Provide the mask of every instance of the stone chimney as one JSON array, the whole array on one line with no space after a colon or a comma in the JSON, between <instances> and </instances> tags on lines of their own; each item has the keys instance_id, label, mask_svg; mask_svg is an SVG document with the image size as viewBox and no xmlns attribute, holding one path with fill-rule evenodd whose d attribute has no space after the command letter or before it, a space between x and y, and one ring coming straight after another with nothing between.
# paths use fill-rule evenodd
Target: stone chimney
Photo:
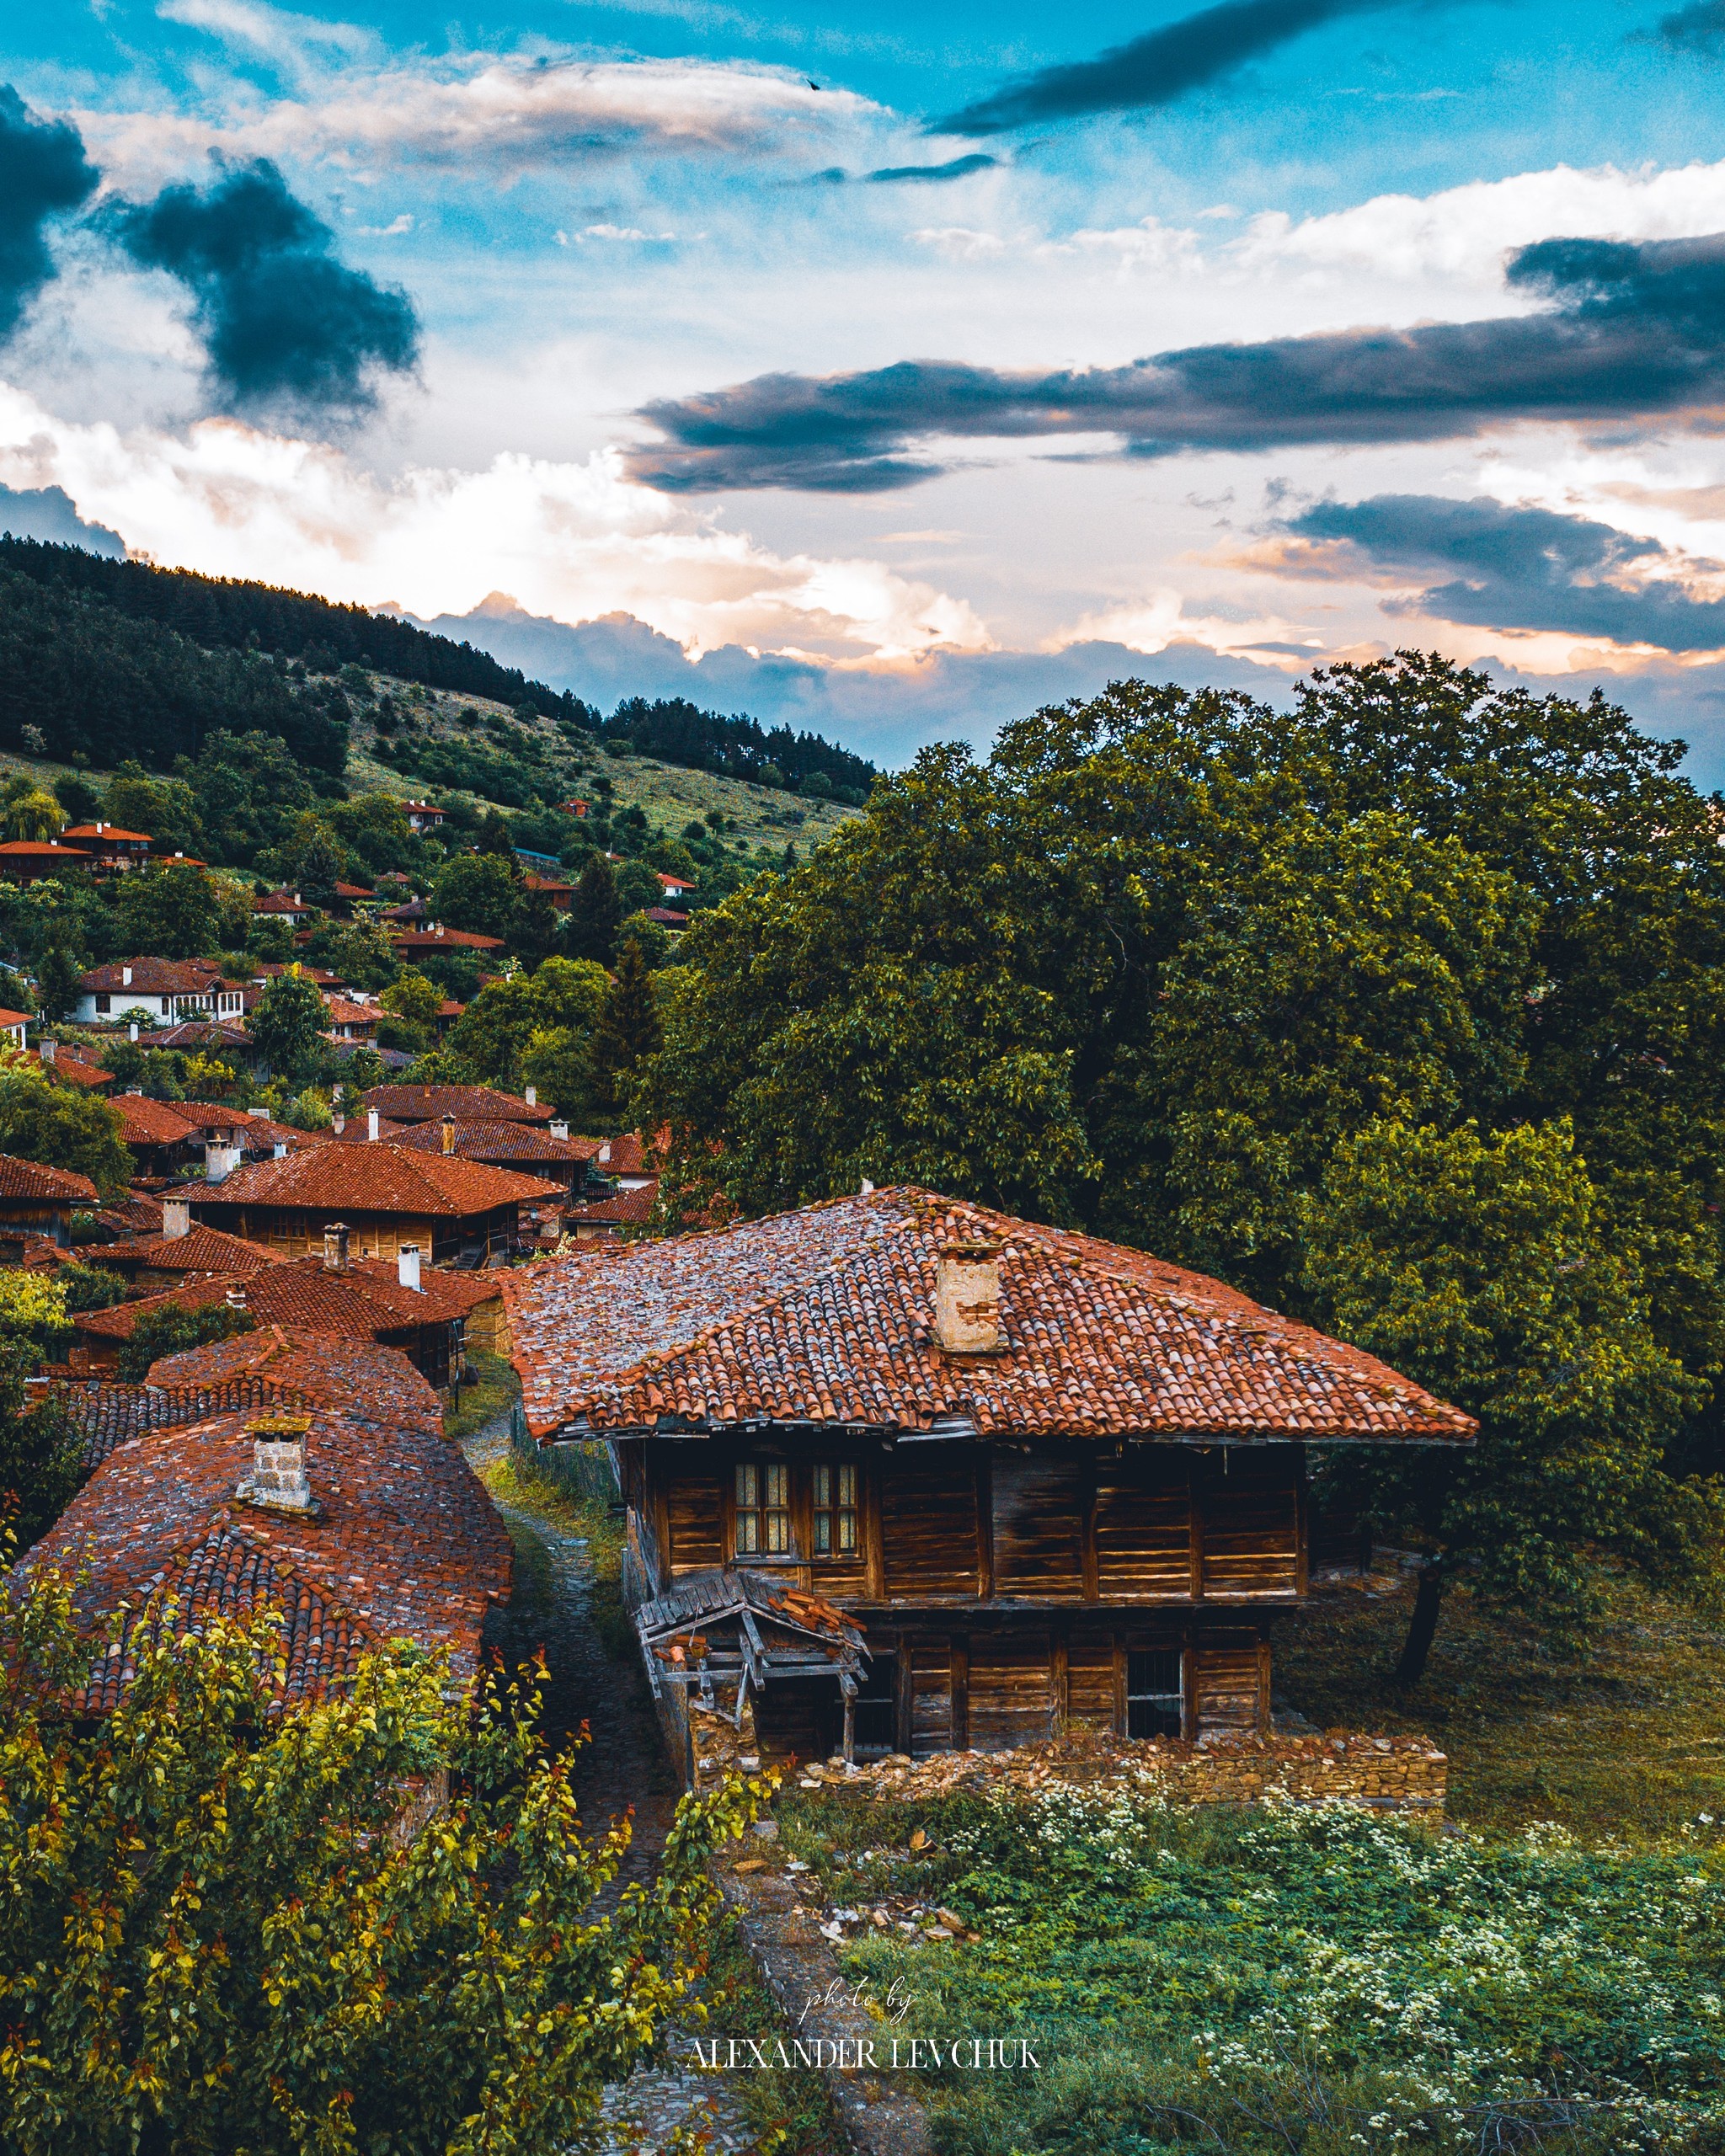
<instances>
[{"instance_id":1,"label":"stone chimney","mask_svg":"<svg viewBox=\"0 0 1725 2156\"><path fill-rule=\"evenodd\" d=\"M244 1285L237 1283L227 1289L225 1299L227 1308L237 1312L244 1312L248 1309Z\"/></svg>"},{"instance_id":2,"label":"stone chimney","mask_svg":"<svg viewBox=\"0 0 1725 2156\"><path fill-rule=\"evenodd\" d=\"M609 1163L611 1154L611 1143L608 1139L601 1145L597 1156L597 1162L602 1167Z\"/></svg>"},{"instance_id":3,"label":"stone chimney","mask_svg":"<svg viewBox=\"0 0 1725 2156\"><path fill-rule=\"evenodd\" d=\"M343 1113L338 1113L333 1116L331 1127L334 1134L339 1136L345 1130L345 1118Z\"/></svg>"},{"instance_id":4,"label":"stone chimney","mask_svg":"<svg viewBox=\"0 0 1725 2156\"><path fill-rule=\"evenodd\" d=\"M312 1503L307 1470L306 1441L311 1418L302 1416L278 1416L259 1418L248 1426L253 1443L253 1465L249 1475L238 1485L238 1497L283 1510L307 1511Z\"/></svg>"},{"instance_id":5,"label":"stone chimney","mask_svg":"<svg viewBox=\"0 0 1725 2156\"><path fill-rule=\"evenodd\" d=\"M241 1147L232 1140L236 1134L226 1134L229 1142L221 1143L214 1136L205 1148L206 1183L217 1184L224 1181L240 1164L242 1157Z\"/></svg>"},{"instance_id":6,"label":"stone chimney","mask_svg":"<svg viewBox=\"0 0 1725 2156\"><path fill-rule=\"evenodd\" d=\"M441 1150L445 1155L453 1155L456 1150L457 1133L455 1119L451 1114L446 1114L441 1119Z\"/></svg>"},{"instance_id":7,"label":"stone chimney","mask_svg":"<svg viewBox=\"0 0 1725 2156\"><path fill-rule=\"evenodd\" d=\"M39 1042L39 1054L41 1063L46 1065L51 1065L56 1062L57 1052L57 1043L52 1039L43 1039Z\"/></svg>"},{"instance_id":8,"label":"stone chimney","mask_svg":"<svg viewBox=\"0 0 1725 2156\"><path fill-rule=\"evenodd\" d=\"M555 1118L549 1126L549 1134L556 1141L567 1142L569 1136L569 1125L565 1118Z\"/></svg>"},{"instance_id":9,"label":"stone chimney","mask_svg":"<svg viewBox=\"0 0 1725 2156\"><path fill-rule=\"evenodd\" d=\"M139 1037L139 1026L137 1021L131 1021L128 1027L128 1037L130 1041L135 1043Z\"/></svg>"},{"instance_id":10,"label":"stone chimney","mask_svg":"<svg viewBox=\"0 0 1725 2156\"><path fill-rule=\"evenodd\" d=\"M379 1139L379 1112L374 1107L367 1110L366 1142L376 1143Z\"/></svg>"},{"instance_id":11,"label":"stone chimney","mask_svg":"<svg viewBox=\"0 0 1725 2156\"><path fill-rule=\"evenodd\" d=\"M421 1251L419 1246L412 1245L399 1246L398 1256L398 1283L402 1288L417 1293L423 1293L420 1273Z\"/></svg>"},{"instance_id":12,"label":"stone chimney","mask_svg":"<svg viewBox=\"0 0 1725 2156\"><path fill-rule=\"evenodd\" d=\"M121 984L122 987L129 987L132 985L133 968L128 964L121 967L122 978Z\"/></svg>"},{"instance_id":13,"label":"stone chimney","mask_svg":"<svg viewBox=\"0 0 1725 2156\"><path fill-rule=\"evenodd\" d=\"M1000 1246L996 1244L974 1241L949 1243L936 1251L935 1331L939 1348L952 1354L986 1354L1001 1352L1006 1345L1000 1325Z\"/></svg>"},{"instance_id":14,"label":"stone chimney","mask_svg":"<svg viewBox=\"0 0 1725 2156\"><path fill-rule=\"evenodd\" d=\"M186 1196L164 1197L162 1202L163 1225L162 1233L164 1240L174 1240L186 1236L190 1231L190 1203Z\"/></svg>"},{"instance_id":15,"label":"stone chimney","mask_svg":"<svg viewBox=\"0 0 1725 2156\"><path fill-rule=\"evenodd\" d=\"M323 1232L323 1264L326 1270L335 1272L345 1271L348 1263L349 1230L344 1223L326 1224Z\"/></svg>"},{"instance_id":16,"label":"stone chimney","mask_svg":"<svg viewBox=\"0 0 1725 2156\"><path fill-rule=\"evenodd\" d=\"M537 1106L537 1088L533 1084L528 1084L524 1089L524 1098L526 1104L531 1107Z\"/></svg>"}]
</instances>

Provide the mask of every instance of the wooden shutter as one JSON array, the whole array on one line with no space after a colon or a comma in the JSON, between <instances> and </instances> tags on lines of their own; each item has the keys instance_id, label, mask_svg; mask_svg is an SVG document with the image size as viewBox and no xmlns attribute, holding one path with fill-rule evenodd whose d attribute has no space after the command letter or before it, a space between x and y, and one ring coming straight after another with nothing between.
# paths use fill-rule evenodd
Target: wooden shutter
<instances>
[{"instance_id":1,"label":"wooden shutter","mask_svg":"<svg viewBox=\"0 0 1725 2156\"><path fill-rule=\"evenodd\" d=\"M992 1476L994 1582L996 1597L1079 1601L1083 1598L1083 1522L1086 1470L1080 1461L1009 1454L996 1458Z\"/></svg>"},{"instance_id":2,"label":"wooden shutter","mask_svg":"<svg viewBox=\"0 0 1725 2156\"><path fill-rule=\"evenodd\" d=\"M723 1513L720 1478L716 1475L692 1473L680 1469L669 1481L668 1511L670 1542L670 1569L673 1578L691 1572L723 1565L729 1561L723 1542Z\"/></svg>"},{"instance_id":3,"label":"wooden shutter","mask_svg":"<svg viewBox=\"0 0 1725 2156\"><path fill-rule=\"evenodd\" d=\"M1211 1455L1202 1464L1204 1588L1206 1598L1247 1599L1294 1595L1298 1590L1299 1517L1295 1448L1280 1445L1262 1448L1236 1446Z\"/></svg>"},{"instance_id":4,"label":"wooden shutter","mask_svg":"<svg viewBox=\"0 0 1725 2156\"><path fill-rule=\"evenodd\" d=\"M904 1602L974 1598L977 1593L975 1471L969 1453L942 1445L928 1448L943 1457L925 1461L895 1452L882 1462L881 1514L884 1579L889 1599Z\"/></svg>"},{"instance_id":5,"label":"wooden shutter","mask_svg":"<svg viewBox=\"0 0 1725 2156\"><path fill-rule=\"evenodd\" d=\"M1045 1739L1050 1735L1052 1710L1049 1647L1047 1634L1039 1632L1002 1639L973 1638L970 1643L969 1673L969 1744L980 1751L1007 1749Z\"/></svg>"},{"instance_id":6,"label":"wooden shutter","mask_svg":"<svg viewBox=\"0 0 1725 2156\"><path fill-rule=\"evenodd\" d=\"M1104 1600L1188 1599L1192 1584L1191 1542L1192 1529L1188 1464L1183 1449L1168 1446L1134 1448L1118 1463L1103 1465L1098 1471L1096 1531L1099 1595Z\"/></svg>"}]
</instances>

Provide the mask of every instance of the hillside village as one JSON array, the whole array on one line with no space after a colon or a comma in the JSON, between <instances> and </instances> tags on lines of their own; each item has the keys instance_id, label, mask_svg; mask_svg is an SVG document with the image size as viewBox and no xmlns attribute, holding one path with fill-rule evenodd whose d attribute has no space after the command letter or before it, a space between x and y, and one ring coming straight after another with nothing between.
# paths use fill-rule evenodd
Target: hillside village
<instances>
[{"instance_id":1,"label":"hillside village","mask_svg":"<svg viewBox=\"0 0 1725 2156\"><path fill-rule=\"evenodd\" d=\"M1274 716L1126 684L1086 711L1023 721L986 766L932 750L910 773L665 705L610 718L379 616L142 570L126 585L57 557L5 563L94 653L156 611L215 613L130 654L184 713L233 680L287 733L186 717L184 745L99 761L126 728L108 707L8 705L0 792L0 1468L18 1935L49 1970L64 1912L95 1882L117 1909L102 1978L59 2048L1 2022L36 2079L19 2145L99 2147L135 2061L185 2044L170 2114L222 2083L232 2143L291 2081L300 2112L389 2137L414 2105L473 2101L474 2061L528 2122L512 2145L1156 2155L1195 2146L1700 2149L1717 2121L1710 2067L1720 1892L1712 1050L1678 1038L1717 979L1717 816L1619 712L1494 706L1458 744L1487 691L1437 659L1345 678L1297 738ZM364 2040L312 2008L294 2064L254 2068L296 1957L390 2001ZM1626 1066L1601 1044L1595 1012L1620 991L1624 935L1670 937L1693 969L1598 1024L1642 1036ZM1463 808L1451 777L1494 727L1521 729L1523 793ZM131 1878L123 1833L203 1838L200 1890ZM1581 835L1646 851L1609 904L1585 887ZM1501 1925L1502 1998L1433 1909ZM171 1935L184 1998L122 1999ZM1008 2047L1021 2094L966 2073L964 2043ZM1384 2038L1365 1977L1438 2021ZM766 2047L760 2074L727 2075L707 2029ZM1364 747L1358 706L1403 700L1399 730ZM222 1790L243 1822L218 1834L189 1823Z\"/></svg>"}]
</instances>

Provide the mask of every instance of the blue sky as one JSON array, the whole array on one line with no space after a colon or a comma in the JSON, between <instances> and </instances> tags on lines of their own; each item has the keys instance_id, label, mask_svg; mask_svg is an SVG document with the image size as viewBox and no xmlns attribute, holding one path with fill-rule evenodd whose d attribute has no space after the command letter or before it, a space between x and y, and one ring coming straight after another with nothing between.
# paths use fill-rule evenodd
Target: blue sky
<instances>
[{"instance_id":1,"label":"blue sky","mask_svg":"<svg viewBox=\"0 0 1725 2156\"><path fill-rule=\"evenodd\" d=\"M68 509L150 558L286 582L451 625L600 701L640 687L822 726L887 759L1124 673L1242 685L1279 702L1309 664L1415 643L1569 693L1601 681L1656 730L1685 734L1700 776L1725 779L1725 0L1221 0L1216 5L760 7L707 0L614 8L551 0L428 22L423 5L271 8L254 0L68 0L7 15L0 60L0 523L62 531Z\"/></svg>"}]
</instances>

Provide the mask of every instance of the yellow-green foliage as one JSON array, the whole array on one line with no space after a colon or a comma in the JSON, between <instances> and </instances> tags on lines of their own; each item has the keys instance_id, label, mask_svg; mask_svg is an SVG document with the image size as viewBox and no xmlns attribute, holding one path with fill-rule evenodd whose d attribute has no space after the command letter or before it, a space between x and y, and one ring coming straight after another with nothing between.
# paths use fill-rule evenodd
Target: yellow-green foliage
<instances>
[{"instance_id":1,"label":"yellow-green foliage","mask_svg":"<svg viewBox=\"0 0 1725 2156\"><path fill-rule=\"evenodd\" d=\"M626 1823L590 1839L581 1829L565 1757L548 1755L536 1733L535 1702L485 1678L471 1699L451 1689L446 1662L400 1642L365 1663L340 1696L282 1714L270 1696L276 1631L212 1620L182 1632L175 1609L131 1643L136 1676L123 1705L93 1729L65 1712L88 1657L73 1631L67 1583L52 1576L0 1614L0 2144L24 2156L77 2156L142 2147L192 2156L367 2151L464 2156L565 2148L592 2127L604 2082L624 2073L689 1997L719 1904L703 1860L752 1817L768 1785L736 1784L681 1808L653 1886L630 1885L608 1915L594 1911L628 1844Z\"/></svg>"}]
</instances>

